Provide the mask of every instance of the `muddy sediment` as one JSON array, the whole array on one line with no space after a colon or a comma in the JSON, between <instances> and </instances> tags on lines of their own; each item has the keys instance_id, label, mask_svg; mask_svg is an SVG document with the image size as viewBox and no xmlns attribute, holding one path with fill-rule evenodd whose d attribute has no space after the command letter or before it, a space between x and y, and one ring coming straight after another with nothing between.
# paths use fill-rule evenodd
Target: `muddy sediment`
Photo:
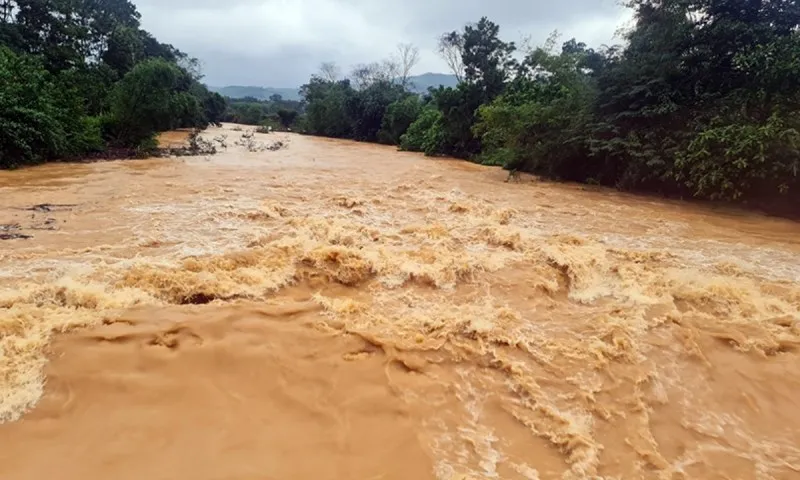
<instances>
[{"instance_id":1,"label":"muddy sediment","mask_svg":"<svg viewBox=\"0 0 800 480\"><path fill-rule=\"evenodd\" d=\"M288 149L256 152L237 144L214 156L73 165L51 165L0 174L0 224L25 225L32 212L53 218L58 229L36 231L34 238L0 243L0 445L0 476L11 479L72 478L554 478L716 478L791 479L800 475L800 291L800 225L786 220L528 180L506 183L502 171L456 161L427 159L385 147L281 134L255 135L263 143L286 142ZM23 212L17 206L71 204L59 211ZM208 138L238 134L228 126L205 133Z\"/></svg>"}]
</instances>

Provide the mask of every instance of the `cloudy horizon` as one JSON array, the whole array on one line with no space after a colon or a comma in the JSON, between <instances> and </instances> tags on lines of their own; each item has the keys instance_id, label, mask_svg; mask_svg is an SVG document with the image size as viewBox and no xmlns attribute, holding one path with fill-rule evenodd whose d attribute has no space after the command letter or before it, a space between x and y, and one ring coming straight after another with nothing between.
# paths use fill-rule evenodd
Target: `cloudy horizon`
<instances>
[{"instance_id":1,"label":"cloudy horizon","mask_svg":"<svg viewBox=\"0 0 800 480\"><path fill-rule=\"evenodd\" d=\"M202 61L205 83L213 86L242 85L294 88L306 82L322 62L333 61L346 73L353 65L382 60L392 54L399 43L411 43L420 48L420 61L413 73L450 73L436 51L437 37L447 31L457 30L485 15L500 26L500 35L504 40L517 42L528 36L533 44L542 44L555 29L561 34L561 41L574 37L592 47L620 42L614 33L630 19L630 12L613 0L567 0L560 2L497 0L488 5L482 0L439 0L432 4L422 0L408 0L403 3L377 0L229 0L132 0L142 15L142 26L162 42L169 43Z\"/></svg>"}]
</instances>

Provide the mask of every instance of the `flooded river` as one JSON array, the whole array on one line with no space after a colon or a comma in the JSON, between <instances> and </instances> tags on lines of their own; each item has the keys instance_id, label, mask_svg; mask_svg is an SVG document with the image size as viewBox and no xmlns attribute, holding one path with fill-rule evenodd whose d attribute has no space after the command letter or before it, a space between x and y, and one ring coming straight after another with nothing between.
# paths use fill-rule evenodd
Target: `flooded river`
<instances>
[{"instance_id":1,"label":"flooded river","mask_svg":"<svg viewBox=\"0 0 800 480\"><path fill-rule=\"evenodd\" d=\"M506 183L503 171L452 160L424 158L387 147L282 134L257 135L258 141L286 140L286 149L253 153L232 143L241 134L228 126L207 131L207 137L228 134L230 148L215 156L39 167L0 173L0 223L33 238L0 241L0 478L7 479L467 479L800 479L800 224L768 217L528 179Z\"/></svg>"}]
</instances>

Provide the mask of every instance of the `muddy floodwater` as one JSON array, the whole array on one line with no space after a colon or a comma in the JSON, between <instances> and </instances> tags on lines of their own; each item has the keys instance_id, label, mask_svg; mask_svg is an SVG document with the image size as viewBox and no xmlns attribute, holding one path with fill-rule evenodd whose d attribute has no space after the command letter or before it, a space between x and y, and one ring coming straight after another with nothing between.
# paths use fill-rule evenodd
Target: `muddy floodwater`
<instances>
[{"instance_id":1,"label":"muddy floodwater","mask_svg":"<svg viewBox=\"0 0 800 480\"><path fill-rule=\"evenodd\" d=\"M233 144L242 134L229 125L206 132L208 138L227 134L229 147L219 155L72 165L57 164L0 173L0 225L31 238L0 241L0 478L5 480L306 479L800 479L800 223L758 215L525 178L506 183L503 171L454 160L426 158L386 147L276 133L256 136L255 141L287 143L281 151L252 151Z\"/></svg>"}]
</instances>

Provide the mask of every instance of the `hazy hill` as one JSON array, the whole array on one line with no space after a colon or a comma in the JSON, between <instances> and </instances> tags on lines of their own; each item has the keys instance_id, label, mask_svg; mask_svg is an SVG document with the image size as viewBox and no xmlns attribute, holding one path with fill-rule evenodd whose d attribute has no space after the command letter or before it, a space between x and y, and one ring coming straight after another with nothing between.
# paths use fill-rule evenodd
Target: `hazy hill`
<instances>
[{"instance_id":1,"label":"hazy hill","mask_svg":"<svg viewBox=\"0 0 800 480\"><path fill-rule=\"evenodd\" d=\"M250 86L234 86L216 87L208 86L209 90L219 93L224 96L232 98L237 98L252 97L263 100L267 99L274 94L280 95L286 100L300 100L299 88L278 88Z\"/></svg>"},{"instance_id":2,"label":"hazy hill","mask_svg":"<svg viewBox=\"0 0 800 480\"><path fill-rule=\"evenodd\" d=\"M265 100L274 94L279 94L286 100L300 100L299 88L280 88L249 86L232 86L218 87L208 86L209 90L220 93L221 95L232 98L239 98L250 97ZM421 93L427 92L429 87L448 86L454 86L458 83L456 77L453 75L433 73L426 73L421 75L410 77L412 85L413 91Z\"/></svg>"},{"instance_id":3,"label":"hazy hill","mask_svg":"<svg viewBox=\"0 0 800 480\"><path fill-rule=\"evenodd\" d=\"M429 73L424 73L426 74L410 77L414 91L421 93L426 93L429 87L440 87L438 86L452 87L456 86L458 82L456 76L451 74Z\"/></svg>"}]
</instances>

